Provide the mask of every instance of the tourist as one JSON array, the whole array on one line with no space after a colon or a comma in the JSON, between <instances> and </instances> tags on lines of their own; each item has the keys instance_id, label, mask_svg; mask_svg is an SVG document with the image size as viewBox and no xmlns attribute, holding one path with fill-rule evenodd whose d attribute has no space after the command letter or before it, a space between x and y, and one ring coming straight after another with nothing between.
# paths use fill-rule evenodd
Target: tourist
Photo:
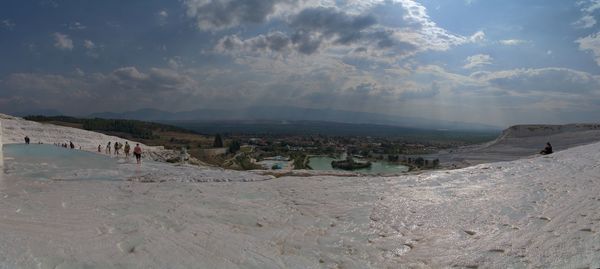
<instances>
[{"instance_id":1,"label":"tourist","mask_svg":"<svg viewBox=\"0 0 600 269\"><path fill-rule=\"evenodd\" d=\"M72 150L73 148L74 150L75 146L72 142L73 141L69 141L69 145Z\"/></svg>"},{"instance_id":2,"label":"tourist","mask_svg":"<svg viewBox=\"0 0 600 269\"><path fill-rule=\"evenodd\" d=\"M109 141L106 147L106 152L104 153L111 154L111 142Z\"/></svg>"},{"instance_id":3,"label":"tourist","mask_svg":"<svg viewBox=\"0 0 600 269\"><path fill-rule=\"evenodd\" d=\"M119 142L115 142L114 145L114 153L115 155L119 155L119 151L120 147L119 148L120 143Z\"/></svg>"},{"instance_id":4,"label":"tourist","mask_svg":"<svg viewBox=\"0 0 600 269\"><path fill-rule=\"evenodd\" d=\"M140 144L136 144L136 145L133 152L136 158L137 164L140 164L141 163L141 159L142 149L139 145Z\"/></svg>"},{"instance_id":5,"label":"tourist","mask_svg":"<svg viewBox=\"0 0 600 269\"><path fill-rule=\"evenodd\" d=\"M130 146L126 140L124 148L125 157L127 158L129 157L130 147Z\"/></svg>"},{"instance_id":6,"label":"tourist","mask_svg":"<svg viewBox=\"0 0 600 269\"><path fill-rule=\"evenodd\" d=\"M552 146L551 146L550 142L547 142L546 146L545 146L544 150L541 151L540 154L545 155L552 154L553 152Z\"/></svg>"},{"instance_id":7,"label":"tourist","mask_svg":"<svg viewBox=\"0 0 600 269\"><path fill-rule=\"evenodd\" d=\"M24 139L26 144L30 144L30 138L27 136L26 135Z\"/></svg>"},{"instance_id":8,"label":"tourist","mask_svg":"<svg viewBox=\"0 0 600 269\"><path fill-rule=\"evenodd\" d=\"M99 143L97 150L100 154L102 152L102 148L100 144Z\"/></svg>"}]
</instances>

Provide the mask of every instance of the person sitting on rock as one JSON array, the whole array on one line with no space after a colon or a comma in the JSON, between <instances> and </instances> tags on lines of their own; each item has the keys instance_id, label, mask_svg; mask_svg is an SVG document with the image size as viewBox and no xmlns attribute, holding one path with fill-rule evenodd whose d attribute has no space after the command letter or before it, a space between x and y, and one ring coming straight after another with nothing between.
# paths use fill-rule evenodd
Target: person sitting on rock
<instances>
[{"instance_id":1,"label":"person sitting on rock","mask_svg":"<svg viewBox=\"0 0 600 269\"><path fill-rule=\"evenodd\" d=\"M544 150L541 151L540 154L545 155L552 154L553 152L552 146L551 146L550 142L547 142L546 146L545 146Z\"/></svg>"}]
</instances>

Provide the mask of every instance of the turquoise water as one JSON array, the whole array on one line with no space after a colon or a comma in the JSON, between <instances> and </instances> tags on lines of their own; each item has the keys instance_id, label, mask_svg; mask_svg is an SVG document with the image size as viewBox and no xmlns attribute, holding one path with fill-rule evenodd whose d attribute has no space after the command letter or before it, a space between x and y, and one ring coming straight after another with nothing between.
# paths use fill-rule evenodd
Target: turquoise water
<instances>
[{"instance_id":1,"label":"turquoise water","mask_svg":"<svg viewBox=\"0 0 600 269\"><path fill-rule=\"evenodd\" d=\"M380 161L372 162L372 166L369 168L361 169L353 170L361 173L374 174L394 174L399 173L406 172L410 169L406 166ZM314 170L324 171L339 170L332 167L331 165L331 161L340 159L322 156L309 157L309 163L310 167Z\"/></svg>"},{"instance_id":2,"label":"turquoise water","mask_svg":"<svg viewBox=\"0 0 600 269\"><path fill-rule=\"evenodd\" d=\"M38 144L8 144L3 147L4 151L5 171L8 174L26 178L41 179L68 180L91 179L97 179L110 180L119 179L117 169L119 164L118 159L104 155L73 149L68 149L52 145Z\"/></svg>"}]
</instances>

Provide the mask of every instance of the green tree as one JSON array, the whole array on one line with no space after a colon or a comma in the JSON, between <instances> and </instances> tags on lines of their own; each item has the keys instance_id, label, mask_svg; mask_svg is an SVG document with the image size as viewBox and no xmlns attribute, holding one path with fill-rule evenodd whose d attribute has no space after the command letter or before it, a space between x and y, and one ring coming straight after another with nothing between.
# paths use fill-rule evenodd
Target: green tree
<instances>
[{"instance_id":1,"label":"green tree","mask_svg":"<svg viewBox=\"0 0 600 269\"><path fill-rule=\"evenodd\" d=\"M223 141L220 134L216 134L213 145L213 147L218 148L222 148L223 146Z\"/></svg>"},{"instance_id":2,"label":"green tree","mask_svg":"<svg viewBox=\"0 0 600 269\"><path fill-rule=\"evenodd\" d=\"M424 165L425 161L422 157L419 157L415 159L414 162L417 166L422 167Z\"/></svg>"},{"instance_id":3,"label":"green tree","mask_svg":"<svg viewBox=\"0 0 600 269\"><path fill-rule=\"evenodd\" d=\"M231 153L235 153L240 150L241 146L239 141L235 140L234 140L229 144L228 151Z\"/></svg>"}]
</instances>

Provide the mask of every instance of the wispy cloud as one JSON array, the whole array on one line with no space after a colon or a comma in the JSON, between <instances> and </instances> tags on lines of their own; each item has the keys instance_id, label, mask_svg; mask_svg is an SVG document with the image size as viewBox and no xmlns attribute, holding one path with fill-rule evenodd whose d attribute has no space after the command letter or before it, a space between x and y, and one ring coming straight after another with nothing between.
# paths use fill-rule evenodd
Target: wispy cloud
<instances>
[{"instance_id":1,"label":"wispy cloud","mask_svg":"<svg viewBox=\"0 0 600 269\"><path fill-rule=\"evenodd\" d=\"M4 19L6 20L2 20L0 24L3 28L11 31L15 28L16 24L10 20L8 19Z\"/></svg>"},{"instance_id":2,"label":"wispy cloud","mask_svg":"<svg viewBox=\"0 0 600 269\"><path fill-rule=\"evenodd\" d=\"M90 40L84 40L84 42L83 46L87 49L92 49L96 48L96 46L94 42Z\"/></svg>"},{"instance_id":3,"label":"wispy cloud","mask_svg":"<svg viewBox=\"0 0 600 269\"><path fill-rule=\"evenodd\" d=\"M158 24L162 26L167 24L168 18L169 18L169 14L166 10L162 10L157 13Z\"/></svg>"},{"instance_id":4,"label":"wispy cloud","mask_svg":"<svg viewBox=\"0 0 600 269\"><path fill-rule=\"evenodd\" d=\"M55 42L54 45L57 48L61 50L72 50L74 47L72 39L70 39L66 34L58 33L58 32L53 34Z\"/></svg>"},{"instance_id":5,"label":"wispy cloud","mask_svg":"<svg viewBox=\"0 0 600 269\"><path fill-rule=\"evenodd\" d=\"M463 67L463 68L468 69L479 67L486 65L490 65L491 64L493 59L490 55L482 54L479 54L467 57L466 62L466 63Z\"/></svg>"},{"instance_id":6,"label":"wispy cloud","mask_svg":"<svg viewBox=\"0 0 600 269\"><path fill-rule=\"evenodd\" d=\"M290 32L276 31L245 38L237 34L226 36L220 39L216 47L219 52L228 52L238 55L241 50L250 53L264 52L313 54L325 51L356 57L369 57L376 60L385 61L403 58L428 50L445 51L454 46L470 43L477 43L485 41L485 35L484 31L478 31L470 36L464 36L453 34L437 25L432 21L423 5L411 0L399 1L369 1L359 6L354 6L346 11L335 6L325 7L319 5L311 6L307 3L295 13L286 13L287 17L282 19L287 23ZM397 18L402 26L382 24L371 12L376 7L387 9L393 8L404 11L402 16ZM202 27L208 25L217 26L218 21L213 23L201 22L200 29L215 29L215 27ZM280 2L271 2L272 6L292 3L284 1ZM199 9L194 9L193 14L201 17L203 22L206 18L196 13ZM245 17L238 14L242 17L230 21L234 24ZM268 15L261 19L269 19Z\"/></svg>"},{"instance_id":7,"label":"wispy cloud","mask_svg":"<svg viewBox=\"0 0 600 269\"><path fill-rule=\"evenodd\" d=\"M75 22L68 25L69 30L85 30L87 27L81 23L79 22Z\"/></svg>"},{"instance_id":8,"label":"wispy cloud","mask_svg":"<svg viewBox=\"0 0 600 269\"><path fill-rule=\"evenodd\" d=\"M590 28L596 25L596 20L594 16L594 12L600 8L600 0L581 0L576 3L581 7L582 16L576 21L572 24L578 28Z\"/></svg>"},{"instance_id":9,"label":"wispy cloud","mask_svg":"<svg viewBox=\"0 0 600 269\"><path fill-rule=\"evenodd\" d=\"M575 42L579 44L579 49L581 50L590 52L594 57L595 60L598 65L600 65L600 33L595 33L579 39L575 41Z\"/></svg>"},{"instance_id":10,"label":"wispy cloud","mask_svg":"<svg viewBox=\"0 0 600 269\"><path fill-rule=\"evenodd\" d=\"M503 45L509 46L513 46L520 45L528 43L529 42L525 40L515 39L506 39L504 40L500 40L499 43Z\"/></svg>"}]
</instances>

